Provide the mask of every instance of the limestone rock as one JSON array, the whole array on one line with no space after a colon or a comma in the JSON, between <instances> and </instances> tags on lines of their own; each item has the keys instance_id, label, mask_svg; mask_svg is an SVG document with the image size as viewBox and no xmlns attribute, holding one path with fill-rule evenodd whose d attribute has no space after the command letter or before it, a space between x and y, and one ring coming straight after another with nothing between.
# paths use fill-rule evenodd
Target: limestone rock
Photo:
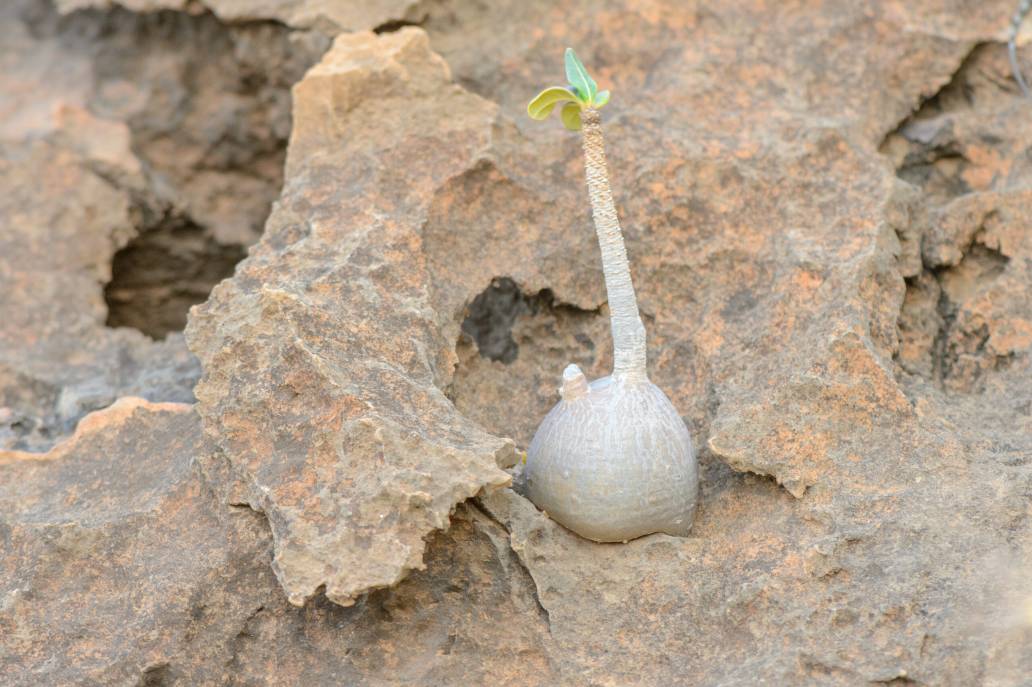
<instances>
[{"instance_id":1,"label":"limestone rock","mask_svg":"<svg viewBox=\"0 0 1032 687\"><path fill-rule=\"evenodd\" d=\"M1028 107L1010 77L1002 39L1014 2L761 3L436 1L390 13L379 34L345 34L296 87L289 117L283 88L304 70L283 45L320 47L319 36L382 21L314 18L310 32L290 13L317 3L240 3L248 22L228 26L216 0L144 15L96 9L58 17L18 0L44 19L5 22L3 89L5 164L1 244L3 389L8 416L44 417L85 359L84 390L101 369L133 369L122 357L95 364L75 331L103 331L102 284L113 252L141 226L133 212L163 205L147 166L161 159L175 198L197 199L201 167L166 153L180 143L192 158L214 140L219 179L233 177L235 156L260 162L259 184L217 184L233 218L248 188L267 201L290 125L284 192L251 255L191 318L189 341L205 366L198 394L207 442L189 413L141 405L124 425L91 422L51 462L23 456L0 465L0 534L13 544L0 557L0 665L15 665L17 682L305 684L784 685L908 684L1013 687L1032 674L1032 510L1032 391ZM596 376L610 365L606 307L575 135L523 116L528 98L562 76L557 59L571 44L615 97L603 112L614 188L649 337L649 370L701 441L702 493L693 534L602 546L572 536L512 490L480 491L508 482L509 436L525 447L570 361ZM179 35L213 39L221 68L203 72L212 89L259 82L271 105L228 102L153 65L196 65L173 48ZM57 29L101 25L139 49L138 31L155 43L138 70L115 67L106 100L93 96L97 35ZM96 108L155 80L187 93L173 111L213 129L179 134L150 99L127 119ZM143 612L137 625L99 575L116 545L133 566L124 583ZM241 37L265 37L271 57L239 72L235 56L254 54ZM71 411L58 432L34 440L13 421L19 448L47 446L82 414ZM67 649L43 666L38 634ZM333 3L334 11L376 13L388 4ZM48 549L58 522L78 548ZM24 597L18 575L27 569L38 597ZM82 627L128 629L96 633L84 651ZM164 382L139 375L142 394ZM248 223L265 212L249 197ZM236 130L234 111L256 125Z\"/></svg>"},{"instance_id":2,"label":"limestone rock","mask_svg":"<svg viewBox=\"0 0 1032 687\"><path fill-rule=\"evenodd\" d=\"M559 661L549 632L548 613L538 604L534 582L510 546L508 533L477 507L461 504L453 515L449 529L429 537L425 556L426 570L413 572L396 586L367 594L350 607L341 607L320 596L299 609L275 598L243 628L229 672L237 683L267 685L309 684L314 685L460 685L464 684L545 687L562 683Z\"/></svg>"},{"instance_id":3,"label":"limestone rock","mask_svg":"<svg viewBox=\"0 0 1032 687\"><path fill-rule=\"evenodd\" d=\"M424 536L445 526L453 506L487 488L507 485L511 477L501 469L515 461L512 442L490 436L458 413L440 388L450 377L457 323L441 331L441 304L428 287L428 267L422 251L422 224L435 188L469 168L488 141L495 107L451 84L447 66L429 50L425 33L412 28L380 38L372 34L340 35L327 55L295 89L294 130L288 157L288 182L261 241L231 279L218 286L207 303L193 311L187 335L192 349L202 361L204 375L196 390L201 416L248 491L250 504L268 515L276 541L275 569L291 601L300 605L324 586L329 599L347 605L366 592L398 583L408 571L423 567ZM373 165L387 157L398 164Z\"/></svg>"},{"instance_id":4,"label":"limestone rock","mask_svg":"<svg viewBox=\"0 0 1032 687\"><path fill-rule=\"evenodd\" d=\"M5 189L0 205L0 291L0 447L43 450L68 433L80 418L128 393L159 401L191 402L199 368L180 336L188 306L205 298L212 285L228 273L260 229L280 182L290 121L289 87L325 46L325 39L303 31L288 37L286 29L268 24L229 29L210 16L195 17L172 13L150 16L89 11L62 19L47 2L17 0L0 7L0 167ZM164 341L152 342L131 326Z\"/></svg>"},{"instance_id":5,"label":"limestone rock","mask_svg":"<svg viewBox=\"0 0 1032 687\"><path fill-rule=\"evenodd\" d=\"M344 609L321 598L301 610L288 604L271 570L271 538L265 518L246 508L228 508L213 491L226 463L203 439L199 418L191 406L126 397L85 417L74 434L44 454L0 451L0 534L6 543L0 554L0 653L4 666L4 684L15 686L86 683L112 685L165 684L411 684L416 682L553 685L558 677L549 652L547 622L535 599L533 583L510 547L506 531L476 507L460 506L448 531L430 537L426 571L416 573L396 587L363 597L355 607ZM497 613L511 619L498 624Z\"/></svg>"},{"instance_id":6,"label":"limestone rock","mask_svg":"<svg viewBox=\"0 0 1032 687\"><path fill-rule=\"evenodd\" d=\"M260 605L251 589L270 589L269 536L255 513L217 507L215 497L202 480L193 460L204 453L200 422L190 405L126 398L83 419L75 433L45 454L0 451L0 529L5 543L0 559L0 647L6 684L26 686L44 684L211 684L211 670L231 656L234 635Z\"/></svg>"},{"instance_id":7,"label":"limestone rock","mask_svg":"<svg viewBox=\"0 0 1032 687\"><path fill-rule=\"evenodd\" d=\"M135 12L155 12L165 10L175 10L199 14L207 10L228 22L243 22L272 19L296 28L309 29L315 28L330 34L342 31L370 30L393 21L414 21L423 16L421 9L423 3L413 0L372 0L368 1L346 0L56 0L57 8L66 13L86 8L101 8L122 7Z\"/></svg>"}]
</instances>

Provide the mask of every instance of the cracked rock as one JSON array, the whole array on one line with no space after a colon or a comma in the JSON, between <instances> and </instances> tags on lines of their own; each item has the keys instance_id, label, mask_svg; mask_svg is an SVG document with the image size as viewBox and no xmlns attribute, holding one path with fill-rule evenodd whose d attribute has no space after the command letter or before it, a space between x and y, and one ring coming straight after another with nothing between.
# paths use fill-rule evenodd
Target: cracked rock
<instances>
[{"instance_id":1,"label":"cracked rock","mask_svg":"<svg viewBox=\"0 0 1032 687\"><path fill-rule=\"evenodd\" d=\"M102 329L110 257L162 207L164 187L189 200L194 164L161 166L169 187L152 183L163 132L178 132L152 104L125 120L93 107L92 38L47 26L165 27L213 39L226 68L202 72L213 92L258 83L259 102L213 107L214 160L261 160L259 185L227 184L209 195L255 236L281 159L285 186L252 253L192 316L187 338L204 365L197 414L139 403L125 423L90 420L46 458L18 455L1 465L0 664L15 666L15 684L337 684L756 685L905 684L1012 687L1032 673L1032 510L1032 399L1028 107L1011 79L1002 37L1014 2L758 3L503 0L481 3L184 2L137 1L152 14L96 9L4 22L11 69L0 71L6 159L0 258L4 408L0 413L20 449L49 447L93 404L110 404L114 387L90 373L64 381L80 364L115 375L135 368L130 355L95 365L85 332ZM654 535L617 546L578 539L510 488L508 466L554 401L560 372L571 361L600 376L610 364L605 298L576 136L524 116L527 98L562 76L557 57L571 44L614 95L604 114L613 185L649 338L649 369L700 441L701 497L693 532L685 539ZM137 74L163 74L149 63L193 64L159 39ZM376 31L343 34L294 90L288 114L285 89L341 28ZM265 36L272 60L228 58L253 53L241 36ZM124 372L150 394L163 380ZM108 82L108 105L136 89ZM63 430L45 417L65 407ZM60 648L48 660L40 637Z\"/></svg>"},{"instance_id":2,"label":"cracked rock","mask_svg":"<svg viewBox=\"0 0 1032 687\"><path fill-rule=\"evenodd\" d=\"M5 543L0 559L0 650L5 668L6 685L91 684L129 685L154 672L164 672L168 684L210 684L210 670L229 656L231 636L253 610L254 596L240 591L272 587L268 536L255 513L220 509L193 461L205 451L199 419L191 406L125 397L109 407L84 417L74 434L44 454L0 450L0 531Z\"/></svg>"},{"instance_id":3,"label":"cracked rock","mask_svg":"<svg viewBox=\"0 0 1032 687\"><path fill-rule=\"evenodd\" d=\"M379 37L371 33L339 36L325 58L294 88L294 131L289 148L286 186L261 241L231 279L217 287L208 303L193 312L187 336L205 371L196 392L208 432L225 452L253 507L267 514L276 542L275 570L292 603L301 605L323 586L329 599L343 605L353 604L359 595L398 583L411 570L423 568L424 537L447 526L449 512L458 504L483 490L508 485L511 477L501 469L516 460L512 442L489 435L458 413L436 382L449 380L457 323L447 339L439 327L441 302L428 287L421 221L438 186L470 167L489 140L495 107L451 84L446 64L429 49L426 34L415 28ZM428 166L372 165L386 156L399 160L420 158ZM361 132L373 113L384 135Z\"/></svg>"}]
</instances>

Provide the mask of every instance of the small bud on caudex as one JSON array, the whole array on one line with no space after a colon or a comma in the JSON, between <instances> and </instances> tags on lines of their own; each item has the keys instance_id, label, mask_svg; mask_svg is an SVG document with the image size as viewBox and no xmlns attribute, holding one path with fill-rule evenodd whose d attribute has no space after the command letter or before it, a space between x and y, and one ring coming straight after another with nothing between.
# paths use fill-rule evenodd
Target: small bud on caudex
<instances>
[{"instance_id":1,"label":"small bud on caudex","mask_svg":"<svg viewBox=\"0 0 1032 687\"><path fill-rule=\"evenodd\" d=\"M533 119L544 119L561 103L561 120L568 129L582 131L587 183L595 227L601 250L614 344L614 373L589 384L579 367L570 364L562 374L561 401L550 411L538 429L529 448L524 475L528 497L553 519L585 538L601 542L622 542L656 532L679 536L689 533L698 495L698 469L689 432L667 396L649 380L646 371L646 334L638 309L622 235L610 189L598 109L609 101L609 91L600 91L572 50L566 49L566 71L570 86L545 89L527 107Z\"/></svg>"}]
</instances>

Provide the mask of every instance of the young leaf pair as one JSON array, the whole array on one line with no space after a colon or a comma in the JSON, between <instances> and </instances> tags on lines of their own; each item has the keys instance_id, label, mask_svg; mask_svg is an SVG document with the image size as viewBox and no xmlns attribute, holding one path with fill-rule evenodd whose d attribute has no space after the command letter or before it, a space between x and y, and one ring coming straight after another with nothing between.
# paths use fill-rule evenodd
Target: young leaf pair
<instances>
[{"instance_id":1,"label":"young leaf pair","mask_svg":"<svg viewBox=\"0 0 1032 687\"><path fill-rule=\"evenodd\" d=\"M569 83L569 87L551 87L544 90L528 104L528 115L535 120L542 120L548 117L557 105L561 104L560 117L565 127L573 132L581 129L581 110L588 108L599 109L609 101L609 90L598 91L597 84L591 77L584 66L571 48L567 48L565 54L565 64L566 76Z\"/></svg>"}]
</instances>

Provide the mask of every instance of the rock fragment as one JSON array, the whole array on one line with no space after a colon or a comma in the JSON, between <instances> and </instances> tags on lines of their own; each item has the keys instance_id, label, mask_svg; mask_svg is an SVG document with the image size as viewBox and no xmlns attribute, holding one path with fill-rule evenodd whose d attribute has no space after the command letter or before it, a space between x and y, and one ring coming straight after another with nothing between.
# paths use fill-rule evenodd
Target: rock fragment
<instances>
[{"instance_id":1,"label":"rock fragment","mask_svg":"<svg viewBox=\"0 0 1032 687\"><path fill-rule=\"evenodd\" d=\"M452 318L431 291L422 241L423 221L436 188L473 165L489 141L495 107L452 84L446 64L429 50L426 34L415 28L380 37L370 34L343 35L294 90L294 131L289 148L286 186L262 240L232 278L218 287L207 304L194 310L187 335L206 372L196 390L208 432L222 448L256 508L268 515L276 541L275 570L291 601L299 606L323 587L331 600L348 606L361 594L398 583L410 570L423 568L424 537L446 526L453 507L483 490L507 485L511 477L501 469L515 461L512 442L491 436L459 414L440 388L450 379L457 322L449 338L439 324Z\"/></svg>"}]
</instances>

